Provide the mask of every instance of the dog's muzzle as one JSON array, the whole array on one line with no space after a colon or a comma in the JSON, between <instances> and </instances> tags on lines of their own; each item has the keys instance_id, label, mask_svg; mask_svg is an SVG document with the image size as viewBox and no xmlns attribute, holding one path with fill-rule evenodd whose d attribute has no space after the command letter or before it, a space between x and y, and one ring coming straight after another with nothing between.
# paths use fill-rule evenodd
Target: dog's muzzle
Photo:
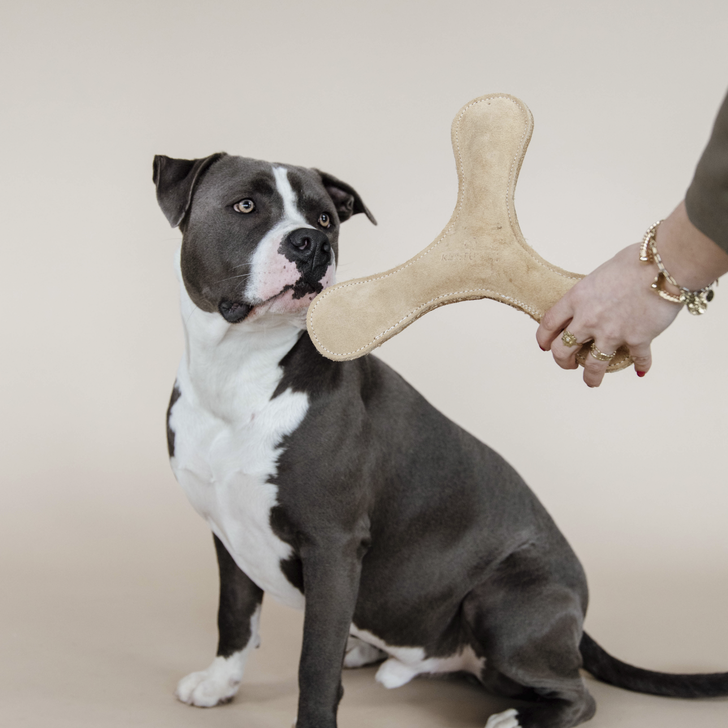
<instances>
[{"instance_id":1,"label":"dog's muzzle","mask_svg":"<svg viewBox=\"0 0 728 728\"><path fill-rule=\"evenodd\" d=\"M312 228L297 228L288 233L280 242L277 254L288 261L288 272L284 275L274 272L270 279L274 280L280 275L278 291L272 290L262 296L265 300L252 303L248 303L241 298L223 298L218 305L219 312L228 323L234 324L243 321L250 313L255 306L270 302L288 292L293 300L299 300L312 294L320 293L324 286L323 280L332 265L334 254L328 237L322 231Z\"/></svg>"}]
</instances>

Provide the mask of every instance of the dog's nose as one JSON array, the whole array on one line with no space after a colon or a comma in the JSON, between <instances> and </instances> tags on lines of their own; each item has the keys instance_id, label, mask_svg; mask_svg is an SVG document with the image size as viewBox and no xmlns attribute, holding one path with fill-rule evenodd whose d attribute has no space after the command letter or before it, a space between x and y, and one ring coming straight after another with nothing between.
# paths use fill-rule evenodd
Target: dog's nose
<instances>
[{"instance_id":1,"label":"dog's nose","mask_svg":"<svg viewBox=\"0 0 728 728\"><path fill-rule=\"evenodd\" d=\"M302 264L312 272L324 272L331 260L331 246L327 236L321 231L311 228L300 228L291 232L285 239L285 255L292 261L297 263L300 269Z\"/></svg>"}]
</instances>

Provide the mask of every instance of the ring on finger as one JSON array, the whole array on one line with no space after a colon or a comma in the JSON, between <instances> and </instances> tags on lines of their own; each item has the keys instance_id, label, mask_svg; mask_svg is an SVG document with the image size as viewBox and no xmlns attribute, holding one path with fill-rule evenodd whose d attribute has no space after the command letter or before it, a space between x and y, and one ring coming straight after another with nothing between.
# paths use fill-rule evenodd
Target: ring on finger
<instances>
[{"instance_id":1,"label":"ring on finger","mask_svg":"<svg viewBox=\"0 0 728 728\"><path fill-rule=\"evenodd\" d=\"M610 354L606 354L597 348L596 344L593 342L590 348L590 353L592 357L599 361L603 362L607 362L614 358L616 354L616 350Z\"/></svg>"},{"instance_id":2,"label":"ring on finger","mask_svg":"<svg viewBox=\"0 0 728 728\"><path fill-rule=\"evenodd\" d=\"M561 339L563 344L567 347L570 348L578 344L577 337L567 329L564 329Z\"/></svg>"}]
</instances>

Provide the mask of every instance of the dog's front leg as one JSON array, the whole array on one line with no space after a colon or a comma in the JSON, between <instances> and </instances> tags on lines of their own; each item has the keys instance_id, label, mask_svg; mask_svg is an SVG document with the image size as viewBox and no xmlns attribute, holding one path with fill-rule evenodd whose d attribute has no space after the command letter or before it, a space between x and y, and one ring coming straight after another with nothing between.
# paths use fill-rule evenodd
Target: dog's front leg
<instances>
[{"instance_id":1,"label":"dog's front leg","mask_svg":"<svg viewBox=\"0 0 728 728\"><path fill-rule=\"evenodd\" d=\"M362 537L324 539L301 549L306 606L305 610L303 642L299 671L299 704L296 728L335 728L338 704L343 694L341 676L344 653L357 599L362 556L365 550Z\"/></svg>"},{"instance_id":2,"label":"dog's front leg","mask_svg":"<svg viewBox=\"0 0 728 728\"><path fill-rule=\"evenodd\" d=\"M236 564L219 538L214 536L220 579L220 591L218 615L219 640L216 658L207 669L189 674L179 682L176 692L177 698L183 702L199 707L211 707L228 702L235 696L241 683L246 662L250 653L259 643L259 627L260 611L263 593Z\"/></svg>"}]
</instances>

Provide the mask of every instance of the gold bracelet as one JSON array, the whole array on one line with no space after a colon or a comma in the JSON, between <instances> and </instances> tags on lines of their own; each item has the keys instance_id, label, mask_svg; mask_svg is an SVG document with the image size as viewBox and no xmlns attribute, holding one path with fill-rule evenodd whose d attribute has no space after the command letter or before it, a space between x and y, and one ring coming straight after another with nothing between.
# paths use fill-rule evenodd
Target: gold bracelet
<instances>
[{"instance_id":1,"label":"gold bracelet","mask_svg":"<svg viewBox=\"0 0 728 728\"><path fill-rule=\"evenodd\" d=\"M696 291L692 291L678 284L672 275L667 271L656 247L656 231L662 221L662 219L651 226L646 232L641 245L639 260L644 263L655 263L659 271L651 286L663 299L676 304L686 304L689 312L694 315L701 315L707 310L707 306L714 296L712 286L718 284L717 280L707 286ZM665 289L665 280L680 290L680 294L673 294Z\"/></svg>"}]
</instances>

